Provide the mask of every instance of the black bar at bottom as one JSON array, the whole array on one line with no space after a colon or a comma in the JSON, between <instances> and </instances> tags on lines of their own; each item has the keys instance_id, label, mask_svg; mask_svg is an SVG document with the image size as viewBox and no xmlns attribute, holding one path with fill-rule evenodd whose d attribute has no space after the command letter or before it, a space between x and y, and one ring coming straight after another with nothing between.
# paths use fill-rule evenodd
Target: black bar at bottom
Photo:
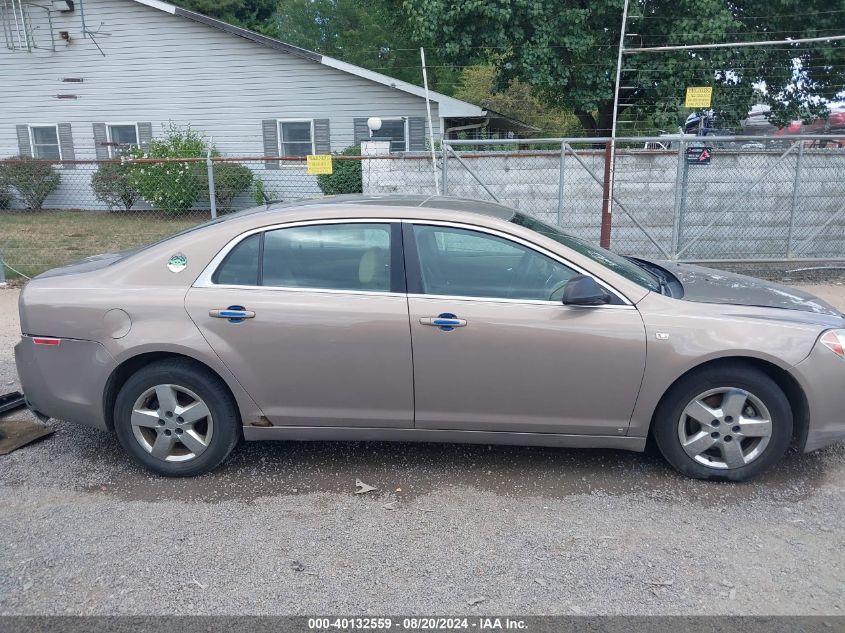
<instances>
[{"instance_id":1,"label":"black bar at bottom","mask_svg":"<svg viewBox=\"0 0 845 633\"><path fill-rule=\"evenodd\" d=\"M671 633L836 633L845 631L845 616L530 616L476 615L436 616L323 615L311 616L41 616L0 616L0 633L124 633L170 633L306 633L314 631L509 631L529 633L626 633L630 632Z\"/></svg>"}]
</instances>

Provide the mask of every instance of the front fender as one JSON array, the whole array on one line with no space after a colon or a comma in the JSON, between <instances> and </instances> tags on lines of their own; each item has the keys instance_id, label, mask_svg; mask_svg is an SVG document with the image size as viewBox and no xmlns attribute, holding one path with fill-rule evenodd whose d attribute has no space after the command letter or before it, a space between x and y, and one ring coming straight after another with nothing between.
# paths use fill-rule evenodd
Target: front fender
<instances>
[{"instance_id":1,"label":"front fender","mask_svg":"<svg viewBox=\"0 0 845 633\"><path fill-rule=\"evenodd\" d=\"M787 372L810 354L820 333L829 327L831 323L788 310L687 302L651 294L638 305L646 327L647 347L646 368L629 429L629 435L646 437L655 410L662 397L677 379L699 366L720 359L750 359L767 362Z\"/></svg>"}]
</instances>

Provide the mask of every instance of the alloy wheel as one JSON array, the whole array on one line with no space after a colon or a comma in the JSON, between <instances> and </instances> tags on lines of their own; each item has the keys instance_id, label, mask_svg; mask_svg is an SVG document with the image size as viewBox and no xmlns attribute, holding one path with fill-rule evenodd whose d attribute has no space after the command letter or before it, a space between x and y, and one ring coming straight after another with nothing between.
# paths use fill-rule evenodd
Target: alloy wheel
<instances>
[{"instance_id":1,"label":"alloy wheel","mask_svg":"<svg viewBox=\"0 0 845 633\"><path fill-rule=\"evenodd\" d=\"M134 438L151 455L164 461L173 462L185 462L196 458L206 450L211 442L214 425L209 408L199 396L187 388L172 384L162 384L149 388L136 399L130 419Z\"/></svg>"},{"instance_id":2,"label":"alloy wheel","mask_svg":"<svg viewBox=\"0 0 845 633\"><path fill-rule=\"evenodd\" d=\"M772 435L772 418L767 408L759 398L746 390L734 387L721 387L709 390L695 397L684 409L678 423L678 435L682 448L690 458L705 466L716 469L736 469L747 465L761 456L769 443Z\"/></svg>"}]
</instances>

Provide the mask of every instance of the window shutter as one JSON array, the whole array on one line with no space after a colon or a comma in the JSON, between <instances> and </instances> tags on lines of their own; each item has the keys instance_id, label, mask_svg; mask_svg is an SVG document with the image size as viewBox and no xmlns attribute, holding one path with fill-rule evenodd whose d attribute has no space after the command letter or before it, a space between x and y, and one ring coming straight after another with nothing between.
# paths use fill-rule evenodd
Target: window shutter
<instances>
[{"instance_id":1,"label":"window shutter","mask_svg":"<svg viewBox=\"0 0 845 633\"><path fill-rule=\"evenodd\" d=\"M315 119L314 124L314 131L315 137L314 141L316 153L319 154L327 154L331 153L330 131L330 123L329 119Z\"/></svg>"},{"instance_id":2,"label":"window shutter","mask_svg":"<svg viewBox=\"0 0 845 633\"><path fill-rule=\"evenodd\" d=\"M95 152L97 160L107 160L111 157L109 155L107 131L105 123L92 123Z\"/></svg>"},{"instance_id":3,"label":"window shutter","mask_svg":"<svg viewBox=\"0 0 845 633\"><path fill-rule=\"evenodd\" d=\"M28 157L32 157L32 150L30 142L29 129L27 125L17 125L16 128L20 156Z\"/></svg>"},{"instance_id":4,"label":"window shutter","mask_svg":"<svg viewBox=\"0 0 845 633\"><path fill-rule=\"evenodd\" d=\"M367 118L353 118L354 132L354 145L358 146L362 142L370 140L370 133L367 124Z\"/></svg>"},{"instance_id":5,"label":"window shutter","mask_svg":"<svg viewBox=\"0 0 845 633\"><path fill-rule=\"evenodd\" d=\"M410 152L421 152L426 150L425 133L425 117L409 117L408 121L409 139L408 147Z\"/></svg>"},{"instance_id":6,"label":"window shutter","mask_svg":"<svg viewBox=\"0 0 845 633\"><path fill-rule=\"evenodd\" d=\"M278 122L274 119L262 121L262 126L264 153L265 156L278 156L279 152L278 133ZM280 169L280 161L265 161L265 169Z\"/></svg>"},{"instance_id":7,"label":"window shutter","mask_svg":"<svg viewBox=\"0 0 845 633\"><path fill-rule=\"evenodd\" d=\"M58 131L58 139L60 147L60 151L62 160L75 160L75 153L72 132L72 127L70 123L61 123L57 125ZM75 169L75 164L69 164L61 165L65 169Z\"/></svg>"},{"instance_id":8,"label":"window shutter","mask_svg":"<svg viewBox=\"0 0 845 633\"><path fill-rule=\"evenodd\" d=\"M137 122L138 140L139 145L142 151L147 152L149 148L153 135L152 126L152 122Z\"/></svg>"}]
</instances>

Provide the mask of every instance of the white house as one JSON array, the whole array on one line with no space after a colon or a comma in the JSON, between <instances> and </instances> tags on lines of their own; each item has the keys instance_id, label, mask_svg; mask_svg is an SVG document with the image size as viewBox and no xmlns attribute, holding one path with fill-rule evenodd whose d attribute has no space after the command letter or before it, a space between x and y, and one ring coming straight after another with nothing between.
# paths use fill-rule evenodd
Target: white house
<instances>
[{"instance_id":1,"label":"white house","mask_svg":"<svg viewBox=\"0 0 845 633\"><path fill-rule=\"evenodd\" d=\"M426 148L427 131L425 94L423 88L325 56L156 0L0 0L0 15L6 47L0 47L0 158L20 154L47 159L77 160L110 158L119 146L144 144L170 121L202 131L224 155L295 156L341 150L368 137L367 117L380 117L384 124L374 137L391 141L391 151L420 151ZM520 124L463 101L431 91L431 109L435 139L450 128L489 125L519 130Z\"/></svg>"}]
</instances>

